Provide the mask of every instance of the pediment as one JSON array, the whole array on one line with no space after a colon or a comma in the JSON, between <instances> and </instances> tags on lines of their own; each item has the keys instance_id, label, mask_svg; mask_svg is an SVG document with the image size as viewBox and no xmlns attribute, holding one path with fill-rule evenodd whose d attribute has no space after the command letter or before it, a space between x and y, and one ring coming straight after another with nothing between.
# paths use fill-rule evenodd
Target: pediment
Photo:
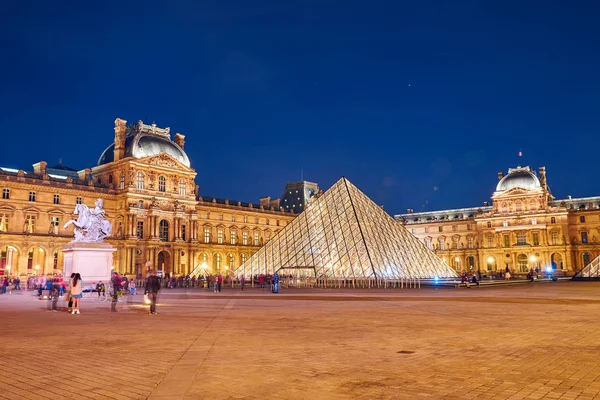
<instances>
[{"instance_id":1,"label":"pediment","mask_svg":"<svg viewBox=\"0 0 600 400\"><path fill-rule=\"evenodd\" d=\"M153 166L163 167L187 171L190 171L191 169L176 159L172 156L166 153L162 153L154 156L150 156L140 159L139 161L147 164Z\"/></svg>"}]
</instances>

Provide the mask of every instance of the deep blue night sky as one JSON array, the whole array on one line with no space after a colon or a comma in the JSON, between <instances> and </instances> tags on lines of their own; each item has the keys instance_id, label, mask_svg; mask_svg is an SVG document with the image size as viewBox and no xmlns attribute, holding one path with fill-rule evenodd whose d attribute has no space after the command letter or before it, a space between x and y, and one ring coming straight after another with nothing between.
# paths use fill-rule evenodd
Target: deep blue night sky
<instances>
[{"instance_id":1,"label":"deep blue night sky","mask_svg":"<svg viewBox=\"0 0 600 400\"><path fill-rule=\"evenodd\" d=\"M299 180L302 167L305 179L318 182L325 190L343 174L390 213L476 206L488 200L495 187L497 172L519 164L546 167L551 188L556 197L600 195L596 173L599 147L600 85L600 6L595 2L419 1L214 1L191 2L95 2L12 2L0 18L3 55L0 98L2 137L0 165L26 169L41 159L53 164L61 157L66 165L79 169L95 165L100 154L113 141L115 117L155 124L186 135L186 150L197 173L200 194L253 202L261 196L279 197L287 181Z\"/></svg>"}]
</instances>

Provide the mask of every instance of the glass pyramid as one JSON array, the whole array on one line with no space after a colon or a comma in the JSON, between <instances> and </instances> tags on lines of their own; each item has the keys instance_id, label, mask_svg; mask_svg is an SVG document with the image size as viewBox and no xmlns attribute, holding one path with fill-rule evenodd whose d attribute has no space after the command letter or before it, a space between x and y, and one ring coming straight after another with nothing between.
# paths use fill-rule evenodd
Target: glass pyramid
<instances>
[{"instance_id":1,"label":"glass pyramid","mask_svg":"<svg viewBox=\"0 0 600 400\"><path fill-rule=\"evenodd\" d=\"M574 277L575 280L580 279L591 279L595 280L600 279L600 255L593 260L584 268L578 273Z\"/></svg>"},{"instance_id":2,"label":"glass pyramid","mask_svg":"<svg viewBox=\"0 0 600 400\"><path fill-rule=\"evenodd\" d=\"M336 279L371 278L383 278L392 279L450 277L456 276L455 271L429 250L400 223L395 220L343 176L329 189L236 270L236 274L247 276L262 274L284 273L285 269L303 269L314 270L315 276Z\"/></svg>"}]
</instances>

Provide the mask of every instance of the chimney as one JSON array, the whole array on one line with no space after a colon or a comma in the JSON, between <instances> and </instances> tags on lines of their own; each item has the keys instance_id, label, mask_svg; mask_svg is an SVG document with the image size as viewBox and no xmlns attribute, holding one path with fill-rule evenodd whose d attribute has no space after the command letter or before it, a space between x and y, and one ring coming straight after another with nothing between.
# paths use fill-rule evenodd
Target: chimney
<instances>
[{"instance_id":1,"label":"chimney","mask_svg":"<svg viewBox=\"0 0 600 400\"><path fill-rule=\"evenodd\" d=\"M268 197L264 197L259 199L259 202L260 206L265 207L270 207L270 201L271 199L269 195Z\"/></svg>"},{"instance_id":2,"label":"chimney","mask_svg":"<svg viewBox=\"0 0 600 400\"><path fill-rule=\"evenodd\" d=\"M174 137L174 140L177 145L183 150L184 149L185 141L185 135L179 134L181 133L176 133Z\"/></svg>"},{"instance_id":3,"label":"chimney","mask_svg":"<svg viewBox=\"0 0 600 400\"><path fill-rule=\"evenodd\" d=\"M500 180L504 177L504 173L502 172L498 172L498 180Z\"/></svg>"},{"instance_id":4,"label":"chimney","mask_svg":"<svg viewBox=\"0 0 600 400\"><path fill-rule=\"evenodd\" d=\"M412 214L413 213L413 209L407 209L407 213L410 214Z\"/></svg>"},{"instance_id":5,"label":"chimney","mask_svg":"<svg viewBox=\"0 0 600 400\"><path fill-rule=\"evenodd\" d=\"M40 162L33 164L33 169L35 174L44 176L46 173L47 162L43 161L40 161Z\"/></svg>"},{"instance_id":6,"label":"chimney","mask_svg":"<svg viewBox=\"0 0 600 400\"><path fill-rule=\"evenodd\" d=\"M127 121L118 118L114 121L115 125L114 152L114 161L118 161L124 158L125 146L126 129L126 125Z\"/></svg>"},{"instance_id":7,"label":"chimney","mask_svg":"<svg viewBox=\"0 0 600 400\"><path fill-rule=\"evenodd\" d=\"M485 207L489 206L489 202L487 201L485 201L484 204L484 206L487 206Z\"/></svg>"},{"instance_id":8,"label":"chimney","mask_svg":"<svg viewBox=\"0 0 600 400\"><path fill-rule=\"evenodd\" d=\"M78 179L85 182L90 180L91 170L90 168L86 168L86 169L79 171L78 172Z\"/></svg>"}]
</instances>

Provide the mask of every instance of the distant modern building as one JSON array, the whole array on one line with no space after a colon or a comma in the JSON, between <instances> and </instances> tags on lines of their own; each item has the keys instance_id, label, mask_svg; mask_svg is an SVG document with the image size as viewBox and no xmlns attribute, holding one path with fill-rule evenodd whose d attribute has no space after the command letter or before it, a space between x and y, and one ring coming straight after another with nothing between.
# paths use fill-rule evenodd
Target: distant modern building
<instances>
[{"instance_id":1,"label":"distant modern building","mask_svg":"<svg viewBox=\"0 0 600 400\"><path fill-rule=\"evenodd\" d=\"M406 214L396 215L396 219L403 222L407 229L458 271L468 271L479 270L483 273L505 271L507 267L513 273L524 274L531 269L550 267L566 275L571 275L587 266L600 252L600 196L555 200L547 183L545 167L540 167L538 174L528 166L508 169L508 174L498 173L497 187L491 198L491 205L486 201L482 207L476 207L415 213L410 210Z\"/></svg>"},{"instance_id":2,"label":"distant modern building","mask_svg":"<svg viewBox=\"0 0 600 400\"><path fill-rule=\"evenodd\" d=\"M178 133L171 138L170 129L145 124L141 121L128 127L125 120L115 119L114 140L101 155L96 166L78 171L61 164L49 166L43 161L34 164L32 170L0 168L0 275L59 274L63 267L63 254L61 250L73 238L72 227L65 231L62 226L71 219L76 202L92 206L97 198L103 198L107 217L113 227L112 235L106 240L117 249L114 256L114 269L127 274L143 273L146 262L167 274L187 274L200 264L206 272L226 272L240 265L298 214L282 211L277 200L263 199L258 204L201 196L195 183L196 174L184 149L186 137ZM95 143L88 143L84 149L89 149Z\"/></svg>"},{"instance_id":3,"label":"distant modern building","mask_svg":"<svg viewBox=\"0 0 600 400\"><path fill-rule=\"evenodd\" d=\"M286 184L285 190L280 201L280 207L286 212L293 212L297 214L301 213L316 197L319 192L319 188L317 183L310 182L302 180L304 181L294 182Z\"/></svg>"}]
</instances>

